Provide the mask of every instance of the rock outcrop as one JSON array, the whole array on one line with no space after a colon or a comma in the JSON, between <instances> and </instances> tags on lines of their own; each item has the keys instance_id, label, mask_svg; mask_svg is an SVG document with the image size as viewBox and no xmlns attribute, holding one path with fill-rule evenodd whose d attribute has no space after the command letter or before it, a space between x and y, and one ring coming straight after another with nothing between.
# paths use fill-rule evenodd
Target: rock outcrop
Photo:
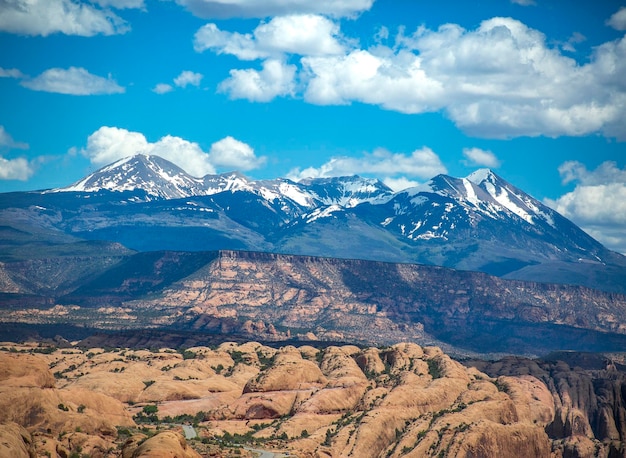
<instances>
[{"instance_id":1,"label":"rock outcrop","mask_svg":"<svg viewBox=\"0 0 626 458\"><path fill-rule=\"evenodd\" d=\"M181 434L171 431L166 431L157 434L153 437L147 438L143 435L137 440L134 438L129 439L124 445L122 449L122 458L202 458L200 454L191 448Z\"/></svg>"},{"instance_id":2,"label":"rock outcrop","mask_svg":"<svg viewBox=\"0 0 626 458\"><path fill-rule=\"evenodd\" d=\"M302 457L499 457L503 456L562 457L612 457L625 455L626 409L624 401L626 368L613 359L587 356L581 360L568 353L548 360L508 358L493 362L475 361L457 362L437 347L403 343L380 348L348 345L322 348L287 346L273 348L253 342L242 344L228 342L214 348L194 347L178 351L165 348L149 350L72 348L41 351L40 347L26 346L14 351L0 351L0 456L69 456L76 451L97 458L109 456L113 449L122 450L122 458L161 457L197 458L199 453L226 456L239 443L255 448L277 448ZM187 442L180 433L193 424L199 440Z\"/></svg>"}]
</instances>

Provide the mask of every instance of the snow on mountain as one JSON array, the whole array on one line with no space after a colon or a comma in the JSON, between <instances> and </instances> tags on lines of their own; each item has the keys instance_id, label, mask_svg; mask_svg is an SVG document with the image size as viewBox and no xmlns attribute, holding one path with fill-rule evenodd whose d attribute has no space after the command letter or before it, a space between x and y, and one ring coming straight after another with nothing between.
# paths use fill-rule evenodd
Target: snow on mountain
<instances>
[{"instance_id":1,"label":"snow on mountain","mask_svg":"<svg viewBox=\"0 0 626 458\"><path fill-rule=\"evenodd\" d=\"M364 202L371 202L389 197L392 191L378 180L366 179L357 176L306 180L297 183L286 179L252 181L238 172L234 172L197 178L191 176L172 163L157 156L140 154L122 159L100 169L81 180L67 187L53 190L57 192L65 191L96 192L101 190L118 191L143 190L150 198L169 199L186 198L196 196L208 196L228 192L232 193L245 192L257 195L269 204L275 205L294 216L328 205L338 205L342 207L352 207Z\"/></svg>"},{"instance_id":2,"label":"snow on mountain","mask_svg":"<svg viewBox=\"0 0 626 458\"><path fill-rule=\"evenodd\" d=\"M305 186L308 191L318 200L325 205L339 205L345 208L351 208L365 202L376 203L386 202L391 196L393 191L379 180L366 178L355 176L324 178L304 179L299 181L299 184Z\"/></svg>"},{"instance_id":3,"label":"snow on mountain","mask_svg":"<svg viewBox=\"0 0 626 458\"><path fill-rule=\"evenodd\" d=\"M171 199L188 197L202 192L203 186L202 180L190 176L183 170L172 163L157 156L140 154L119 160L98 170L85 178L65 188L58 189L55 191L65 191L96 192L101 190L120 191L144 190L148 195L158 198Z\"/></svg>"},{"instance_id":4,"label":"snow on mountain","mask_svg":"<svg viewBox=\"0 0 626 458\"><path fill-rule=\"evenodd\" d=\"M118 241L134 249L145 250L173 249L188 250L222 249L226 246L247 249L384 260L420 262L502 275L522 269L529 278L544 278L543 263L609 263L614 255L573 223L487 169L480 169L464 178L439 175L416 187L394 192L380 181L356 176L307 179L296 182L286 179L254 180L234 172L195 178L161 157L139 155L120 160L97 171L69 187L48 191L51 202L70 203L69 220L58 222L60 229L82 237ZM61 192L79 192L89 199L67 199ZM117 205L115 191L127 191L119 199L130 205ZM90 214L80 211L83 200L90 204ZM151 227L150 235L146 236L145 227Z\"/></svg>"},{"instance_id":5,"label":"snow on mountain","mask_svg":"<svg viewBox=\"0 0 626 458\"><path fill-rule=\"evenodd\" d=\"M497 202L502 206L526 221L531 224L535 224L537 220L541 220L554 227L554 211L550 209L525 193L500 178L488 169L479 169L468 176L466 179L475 184L484 190Z\"/></svg>"}]
</instances>

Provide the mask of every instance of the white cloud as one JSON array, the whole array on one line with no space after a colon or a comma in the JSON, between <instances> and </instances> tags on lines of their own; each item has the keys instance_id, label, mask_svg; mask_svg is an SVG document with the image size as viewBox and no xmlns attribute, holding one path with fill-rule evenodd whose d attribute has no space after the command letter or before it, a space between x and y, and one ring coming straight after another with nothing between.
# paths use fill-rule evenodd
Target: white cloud
<instances>
[{"instance_id":1,"label":"white cloud","mask_svg":"<svg viewBox=\"0 0 626 458\"><path fill-rule=\"evenodd\" d=\"M498 168L501 164L500 160L496 157L494 153L488 150L483 150L479 148L463 148L463 155L466 159L465 164L469 166L483 166L491 168Z\"/></svg>"},{"instance_id":2,"label":"white cloud","mask_svg":"<svg viewBox=\"0 0 626 458\"><path fill-rule=\"evenodd\" d=\"M227 136L221 140L212 144L209 153L210 160L215 166L230 169L235 169L240 171L244 171L258 168L266 163L266 157L255 157L254 150L247 144L235 139L231 136Z\"/></svg>"},{"instance_id":3,"label":"white cloud","mask_svg":"<svg viewBox=\"0 0 626 458\"><path fill-rule=\"evenodd\" d=\"M278 60L270 59L263 62L263 67L260 72L254 69L234 70L230 70L230 77L218 85L218 90L222 92L228 93L231 98L236 99L246 99L251 101L266 102L271 100L278 96L283 96L292 94L295 86L294 80L296 71L295 65L288 65Z\"/></svg>"},{"instance_id":4,"label":"white cloud","mask_svg":"<svg viewBox=\"0 0 626 458\"><path fill-rule=\"evenodd\" d=\"M317 104L338 104L359 101L406 113L419 113L443 110L459 127L474 135L485 137L584 135L598 131L626 138L626 84L622 75L626 73L626 38L597 47L589 63L582 65L547 46L544 35L516 20L508 18L494 18L483 22L476 30L468 31L455 24L447 24L434 31L421 28L412 36L398 35L396 49L379 46L371 50L354 50L343 56L303 58L302 63L307 77L305 99Z\"/></svg>"},{"instance_id":5,"label":"white cloud","mask_svg":"<svg viewBox=\"0 0 626 458\"><path fill-rule=\"evenodd\" d=\"M585 38L575 33L567 43L550 47L544 34L512 18L497 17L483 21L476 29L467 30L456 24L446 24L433 31L421 26L413 35L405 35L402 28L395 38L393 47L381 45L381 34L373 38L374 47L360 50L355 41L343 36L336 23L320 16L307 17L311 25L301 15L276 18L260 25L250 34L220 31L215 24L206 24L195 36L196 51L211 50L216 53L233 55L241 60L270 59L290 64L290 81L298 81L299 85L268 84L270 75L254 70L231 70L231 77L219 87L234 97L264 102L283 95L303 96L305 101L316 104L347 104L361 102L408 114L442 112L467 133L480 137L505 138L524 136L581 136L596 132L626 140L626 37L596 46L583 65L563 54L560 47L573 52L574 45ZM270 81L278 81L275 74Z\"/></svg>"},{"instance_id":6,"label":"white cloud","mask_svg":"<svg viewBox=\"0 0 626 458\"><path fill-rule=\"evenodd\" d=\"M575 182L576 186L573 191L567 193L555 200L546 199L546 204L574 222L595 238L610 248L619 252L626 253L626 168L620 169L615 162L609 161L603 163L594 170L588 170L584 164L576 161L570 161L560 165L559 170L564 183Z\"/></svg>"},{"instance_id":7,"label":"white cloud","mask_svg":"<svg viewBox=\"0 0 626 458\"><path fill-rule=\"evenodd\" d=\"M149 149L147 140L143 134L136 132L132 132L122 128L103 126L88 137L87 146L80 152L85 156L94 164L99 165L105 165L127 156L131 156L137 154L147 154Z\"/></svg>"},{"instance_id":8,"label":"white cloud","mask_svg":"<svg viewBox=\"0 0 626 458\"><path fill-rule=\"evenodd\" d=\"M371 104L380 105L384 108L407 113L416 113L438 109L441 104L440 100L444 96L442 84L428 76L421 67L419 57L409 53L390 56L376 55L368 51L356 50L344 56L316 57L306 57L302 59L307 87L304 94L305 100L317 104L345 104L355 101Z\"/></svg>"},{"instance_id":9,"label":"white cloud","mask_svg":"<svg viewBox=\"0 0 626 458\"><path fill-rule=\"evenodd\" d=\"M423 183L413 180L411 180L405 177L391 178L387 177L382 179L383 183L394 191L401 191L407 189L416 187L421 185Z\"/></svg>"},{"instance_id":10,"label":"white cloud","mask_svg":"<svg viewBox=\"0 0 626 458\"><path fill-rule=\"evenodd\" d=\"M14 78L19 79L24 77L24 76L20 70L14 68L10 69L5 69L0 67L0 78Z\"/></svg>"},{"instance_id":11,"label":"white cloud","mask_svg":"<svg viewBox=\"0 0 626 458\"><path fill-rule=\"evenodd\" d=\"M447 171L437 154L427 147L415 151L408 155L390 152L384 149L378 149L371 153L366 153L361 157L334 157L318 168L311 167L301 170L297 168L290 171L287 177L296 181L305 178L312 178L341 176L358 174L363 175L369 174L379 176L385 176L385 183L389 183L395 186L400 186L404 183L413 183L412 178L431 178L437 174L446 173Z\"/></svg>"},{"instance_id":12,"label":"white cloud","mask_svg":"<svg viewBox=\"0 0 626 458\"><path fill-rule=\"evenodd\" d=\"M250 34L222 31L213 23L206 24L197 31L194 37L194 49L199 52L209 49L219 54L231 54L242 60L249 60L262 59L271 57L278 58L284 54L316 55L327 55L338 54L344 51L343 39L339 33L339 26L332 21L322 16L309 15L291 15L272 18L269 22L263 22Z\"/></svg>"},{"instance_id":13,"label":"white cloud","mask_svg":"<svg viewBox=\"0 0 626 458\"><path fill-rule=\"evenodd\" d=\"M28 149L29 145L22 142L18 142L14 141L10 134L5 130L4 126L0 125L0 149Z\"/></svg>"},{"instance_id":14,"label":"white cloud","mask_svg":"<svg viewBox=\"0 0 626 458\"><path fill-rule=\"evenodd\" d=\"M34 169L31 163L27 159L22 157L11 159L7 159L0 155L0 180L20 180L24 181L30 178L34 174ZM0 125L0 151L15 149L28 149L29 145L22 142L16 142L5 129L4 126Z\"/></svg>"},{"instance_id":15,"label":"white cloud","mask_svg":"<svg viewBox=\"0 0 626 458\"><path fill-rule=\"evenodd\" d=\"M536 4L535 0L511 0L511 3L517 4L523 6L527 6L536 5Z\"/></svg>"},{"instance_id":16,"label":"white cloud","mask_svg":"<svg viewBox=\"0 0 626 458\"><path fill-rule=\"evenodd\" d=\"M174 84L179 87L185 88L188 85L199 86L204 75L190 71L182 71L180 75L174 79Z\"/></svg>"},{"instance_id":17,"label":"white cloud","mask_svg":"<svg viewBox=\"0 0 626 458\"><path fill-rule=\"evenodd\" d=\"M103 126L88 137L87 146L79 151L95 165L106 165L119 159L137 154L157 155L174 163L192 175L197 177L216 173L216 168L225 167L238 167L242 170L247 170L262 166L265 162L265 158L256 157L253 150L250 146L231 137L227 137L220 141L213 144L209 153L203 151L198 144L175 136L167 135L155 142L148 142L146 138L142 133L129 131L122 128Z\"/></svg>"},{"instance_id":18,"label":"white cloud","mask_svg":"<svg viewBox=\"0 0 626 458\"><path fill-rule=\"evenodd\" d=\"M623 31L626 30L626 7L622 7L615 13L611 16L607 22L607 26L608 25L617 30Z\"/></svg>"},{"instance_id":19,"label":"white cloud","mask_svg":"<svg viewBox=\"0 0 626 458\"><path fill-rule=\"evenodd\" d=\"M337 17L354 16L361 12L369 10L373 4L374 0L268 0L261 1L257 0L176 0L177 3L185 7L195 15L202 18L216 18L255 17L262 18L274 16L303 13L322 14Z\"/></svg>"},{"instance_id":20,"label":"white cloud","mask_svg":"<svg viewBox=\"0 0 626 458\"><path fill-rule=\"evenodd\" d=\"M71 67L68 69L54 68L46 70L38 76L32 79L22 81L21 85L33 90L73 95L93 95L122 93L126 90L117 84L111 77L105 78L91 74L84 68Z\"/></svg>"},{"instance_id":21,"label":"white cloud","mask_svg":"<svg viewBox=\"0 0 626 458\"><path fill-rule=\"evenodd\" d=\"M110 35L124 33L131 29L124 20L107 9L98 9L90 4L71 0L6 0L0 2L0 31L18 34L46 36L55 33L61 33L69 35L92 36L98 34ZM120 0L115 3L128 3Z\"/></svg>"},{"instance_id":22,"label":"white cloud","mask_svg":"<svg viewBox=\"0 0 626 458\"><path fill-rule=\"evenodd\" d=\"M154 92L158 94L162 94L167 93L173 91L173 87L171 85L163 83L159 83L151 90Z\"/></svg>"},{"instance_id":23,"label":"white cloud","mask_svg":"<svg viewBox=\"0 0 626 458\"><path fill-rule=\"evenodd\" d=\"M119 9L144 9L145 5L144 0L92 0L92 2L96 3L103 7L111 7Z\"/></svg>"},{"instance_id":24,"label":"white cloud","mask_svg":"<svg viewBox=\"0 0 626 458\"><path fill-rule=\"evenodd\" d=\"M23 181L27 180L32 176L34 172L33 168L26 158L7 159L1 156L0 157L0 180L19 180Z\"/></svg>"}]
</instances>

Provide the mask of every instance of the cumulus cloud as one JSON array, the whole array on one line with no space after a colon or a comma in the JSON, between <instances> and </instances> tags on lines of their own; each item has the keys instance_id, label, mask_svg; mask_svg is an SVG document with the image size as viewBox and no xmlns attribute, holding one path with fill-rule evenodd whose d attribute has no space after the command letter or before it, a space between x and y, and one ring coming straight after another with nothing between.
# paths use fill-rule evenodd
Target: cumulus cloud
<instances>
[{"instance_id":1,"label":"cumulus cloud","mask_svg":"<svg viewBox=\"0 0 626 458\"><path fill-rule=\"evenodd\" d=\"M494 153L488 150L483 150L479 148L463 148L463 156L467 159L463 162L468 166L482 166L492 168L498 168L501 164L500 160L496 157Z\"/></svg>"},{"instance_id":2,"label":"cumulus cloud","mask_svg":"<svg viewBox=\"0 0 626 458\"><path fill-rule=\"evenodd\" d=\"M564 183L576 183L574 190L567 193L555 200L546 199L546 204L574 222L595 238L613 250L626 254L626 168L620 169L615 162L609 161L603 163L594 170L588 170L585 165L577 161L567 161L558 168Z\"/></svg>"},{"instance_id":3,"label":"cumulus cloud","mask_svg":"<svg viewBox=\"0 0 626 458\"><path fill-rule=\"evenodd\" d=\"M144 9L145 5L144 0L93 0L91 1L103 7L112 7L118 9Z\"/></svg>"},{"instance_id":4,"label":"cumulus cloud","mask_svg":"<svg viewBox=\"0 0 626 458\"><path fill-rule=\"evenodd\" d=\"M442 112L464 131L475 136L491 138L509 138L523 136L580 136L598 132L608 136L626 139L626 42L626 37L604 43L594 48L588 59L582 64L562 53L576 50L573 46L585 37L575 33L567 43L551 46L543 33L511 18L497 17L483 21L478 27L469 30L455 24L446 24L434 30L423 27L408 35L401 29L393 40L393 46L383 45L387 30L373 37L374 46L362 50L355 41L343 36L336 22L322 16L301 15L275 18L247 33L221 31L215 24L208 24L196 32L194 44L197 51L210 50L218 54L230 54L241 60L271 59L292 65L293 81L298 81L297 87L284 85L267 84L268 76L257 70L231 70L231 77L219 87L233 97L266 102L277 96L293 95L313 104L334 105L361 102L408 114ZM611 24L619 24L619 17L614 15Z\"/></svg>"},{"instance_id":5,"label":"cumulus cloud","mask_svg":"<svg viewBox=\"0 0 626 458\"><path fill-rule=\"evenodd\" d=\"M426 146L409 154L393 153L381 148L376 150L372 153L366 153L361 157L350 157L344 156L331 158L328 162L317 168L311 167L302 170L298 168L293 169L288 173L287 177L295 181L305 178L314 178L353 175L372 175L386 177L382 180L394 190L406 185L412 185L416 183L413 178L427 179L439 174L447 172L438 155Z\"/></svg>"},{"instance_id":6,"label":"cumulus cloud","mask_svg":"<svg viewBox=\"0 0 626 458\"><path fill-rule=\"evenodd\" d=\"M413 180L404 177L393 178L387 177L382 179L383 183L387 186L394 191L401 191L407 189L416 187L421 185L423 183Z\"/></svg>"},{"instance_id":7,"label":"cumulus cloud","mask_svg":"<svg viewBox=\"0 0 626 458\"><path fill-rule=\"evenodd\" d=\"M527 6L536 5L536 4L535 0L511 0L511 3L517 4L523 6Z\"/></svg>"},{"instance_id":8,"label":"cumulus cloud","mask_svg":"<svg viewBox=\"0 0 626 458\"><path fill-rule=\"evenodd\" d=\"M184 70L175 78L173 80L174 85L181 88L185 88L189 85L198 87L200 84L203 77L202 73L191 72L193 71ZM159 83L151 90L158 94L162 94L170 92L174 90L174 88L171 84L163 83Z\"/></svg>"},{"instance_id":9,"label":"cumulus cloud","mask_svg":"<svg viewBox=\"0 0 626 458\"><path fill-rule=\"evenodd\" d=\"M167 135L155 142L149 142L142 133L130 131L122 128L103 126L88 137L86 147L81 149L80 153L89 159L94 165L106 165L119 159L137 154L157 155L174 163L192 175L197 177L216 173L216 168L229 167L237 167L241 170L247 170L261 166L265 163L265 158L256 157L253 150L250 146L231 137L227 137L212 145L210 152L204 152L198 144L175 136Z\"/></svg>"},{"instance_id":10,"label":"cumulus cloud","mask_svg":"<svg viewBox=\"0 0 626 458\"><path fill-rule=\"evenodd\" d=\"M123 93L125 89L117 84L111 77L105 78L91 74L84 68L71 67L68 69L54 68L46 70L38 76L32 79L22 80L21 85L33 90L73 95L93 95Z\"/></svg>"},{"instance_id":11,"label":"cumulus cloud","mask_svg":"<svg viewBox=\"0 0 626 458\"><path fill-rule=\"evenodd\" d=\"M184 88L189 85L195 86L199 86L203 76L201 73L197 73L190 71L182 71L180 75L176 77L173 81L176 86Z\"/></svg>"},{"instance_id":12,"label":"cumulus cloud","mask_svg":"<svg viewBox=\"0 0 626 458\"><path fill-rule=\"evenodd\" d=\"M626 7L622 7L615 13L611 16L607 22L607 26L608 25L617 30L623 31L626 30Z\"/></svg>"},{"instance_id":13,"label":"cumulus cloud","mask_svg":"<svg viewBox=\"0 0 626 458\"><path fill-rule=\"evenodd\" d=\"M251 34L223 31L218 28L216 24L210 23L200 28L194 36L194 49L199 52L210 50L218 54L231 54L242 60L252 60L272 57L277 58L284 54L319 55L339 54L343 52L344 48L337 24L321 15L291 15L272 18L269 22L262 22Z\"/></svg>"},{"instance_id":14,"label":"cumulus cloud","mask_svg":"<svg viewBox=\"0 0 626 458\"><path fill-rule=\"evenodd\" d=\"M26 158L7 159L1 156L0 157L0 180L17 180L26 181L33 175L34 169Z\"/></svg>"},{"instance_id":15,"label":"cumulus cloud","mask_svg":"<svg viewBox=\"0 0 626 458\"><path fill-rule=\"evenodd\" d=\"M253 69L235 70L230 70L230 78L225 80L218 86L218 90L222 92L228 93L231 98L236 99L246 99L251 101L266 102L271 100L278 96L285 96L293 93L295 85L294 81L296 70L295 65L288 65L278 60L270 59L263 62L261 71Z\"/></svg>"},{"instance_id":16,"label":"cumulus cloud","mask_svg":"<svg viewBox=\"0 0 626 458\"><path fill-rule=\"evenodd\" d=\"M0 155L0 180L20 180L24 181L30 178L34 172L34 167L26 158L20 157L21 158L8 159ZM0 125L0 151L15 149L27 149L29 145L22 142L16 142L5 129L4 126Z\"/></svg>"},{"instance_id":17,"label":"cumulus cloud","mask_svg":"<svg viewBox=\"0 0 626 458\"><path fill-rule=\"evenodd\" d=\"M273 16L281 16L296 13L303 13L322 14L337 17L353 16L370 9L375 0L268 0L264 1L254 0L175 0L178 4L184 6L193 14L202 18L215 18L252 17L263 18Z\"/></svg>"},{"instance_id":18,"label":"cumulus cloud","mask_svg":"<svg viewBox=\"0 0 626 458\"><path fill-rule=\"evenodd\" d=\"M91 36L98 34L110 35L124 33L131 29L126 22L108 9L99 9L88 3L71 0L11 0L9 1L0 1L0 31L18 34L47 36L56 33L60 33L68 35ZM140 2L130 0L102 0L98 3L126 5Z\"/></svg>"},{"instance_id":19,"label":"cumulus cloud","mask_svg":"<svg viewBox=\"0 0 626 458\"><path fill-rule=\"evenodd\" d=\"M163 83L159 83L155 85L155 87L151 90L154 92L158 94L162 94L167 93L173 91L173 87L171 85Z\"/></svg>"},{"instance_id":20,"label":"cumulus cloud","mask_svg":"<svg viewBox=\"0 0 626 458\"><path fill-rule=\"evenodd\" d=\"M24 76L20 70L14 68L10 69L5 69L0 67L0 78L14 78L19 79L24 77Z\"/></svg>"},{"instance_id":21,"label":"cumulus cloud","mask_svg":"<svg viewBox=\"0 0 626 458\"><path fill-rule=\"evenodd\" d=\"M235 139L229 135L221 140L212 144L209 153L210 161L217 167L229 169L234 169L244 171L258 168L262 166L266 163L266 157L256 157L253 149L247 144Z\"/></svg>"},{"instance_id":22,"label":"cumulus cloud","mask_svg":"<svg viewBox=\"0 0 626 458\"><path fill-rule=\"evenodd\" d=\"M398 36L400 47L395 50L379 47L374 50L355 50L344 56L301 59L309 78L304 98L312 103L325 104L348 103L355 100L406 113L417 113L444 110L457 125L472 134L485 137L583 135L602 130L626 136L625 116L626 92L621 76L626 70L626 39L606 44L598 48L590 63L581 66L555 49L547 47L544 35L518 21L508 18L495 18L483 21L477 30L468 31L457 25L447 24L434 31L422 28L410 37Z\"/></svg>"}]
</instances>

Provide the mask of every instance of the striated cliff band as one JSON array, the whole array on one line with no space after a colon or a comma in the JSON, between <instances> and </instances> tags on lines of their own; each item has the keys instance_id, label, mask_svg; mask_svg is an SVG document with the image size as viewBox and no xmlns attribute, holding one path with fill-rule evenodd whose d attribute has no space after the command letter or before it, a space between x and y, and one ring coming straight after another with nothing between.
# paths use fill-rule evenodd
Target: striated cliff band
<instances>
[{"instance_id":1,"label":"striated cliff band","mask_svg":"<svg viewBox=\"0 0 626 458\"><path fill-rule=\"evenodd\" d=\"M118 348L48 347L35 344L0 344L0 457L30 457L162 457L257 456L257 450L273 450L277 456L306 457L605 457L626 456L623 388L626 377L625 367L616 361L624 355L593 356L592 365L582 354L563 355L573 366L562 360L507 359L497 362L468 361L464 366L436 348L404 343L383 347L329 346L320 350L307 345L273 348L254 342L239 344L227 342L215 347L139 350Z\"/></svg>"},{"instance_id":2,"label":"striated cliff band","mask_svg":"<svg viewBox=\"0 0 626 458\"><path fill-rule=\"evenodd\" d=\"M617 351L626 348L626 296L576 286L507 280L482 273L462 271L432 266L235 251L213 252L150 252L121 256L114 262L107 256L110 267L103 272L70 281L62 275L63 285L72 284L71 290L51 280L41 287L51 268L42 269L40 264L20 264L19 276L8 264L1 266L5 285L11 285L1 297L0 320L6 330L10 323L71 325L98 330L145 329L192 332L207 336L216 335L267 341L293 339L313 341L318 340L367 344L388 344L399 341L411 341L426 345L435 344L458 354L512 353L538 356L554 350ZM66 271L86 271L78 268L69 269L66 258Z\"/></svg>"}]
</instances>

